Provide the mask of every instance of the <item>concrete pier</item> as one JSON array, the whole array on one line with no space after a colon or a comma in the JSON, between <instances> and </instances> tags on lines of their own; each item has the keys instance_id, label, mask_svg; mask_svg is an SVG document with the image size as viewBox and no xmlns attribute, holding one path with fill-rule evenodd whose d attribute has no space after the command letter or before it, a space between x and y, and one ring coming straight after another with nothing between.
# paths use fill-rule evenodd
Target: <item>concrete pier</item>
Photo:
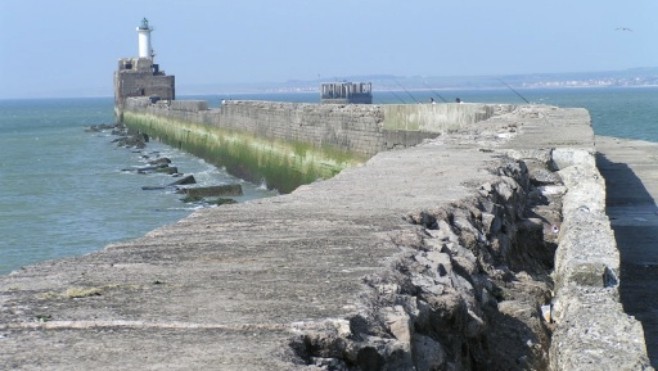
<instances>
[{"instance_id":1,"label":"concrete pier","mask_svg":"<svg viewBox=\"0 0 658 371\"><path fill-rule=\"evenodd\" d=\"M587 111L543 106L520 106L411 148L378 153L363 165L346 169L331 179L304 185L288 195L198 211L178 223L155 230L136 240L113 245L98 253L40 264L0 277L0 364L11 369L101 369L336 370L527 369L587 370L603 365L613 369L649 369L641 324L623 312L619 303L619 261L604 207L602 180L594 164L594 139Z\"/></svg>"},{"instance_id":2,"label":"concrete pier","mask_svg":"<svg viewBox=\"0 0 658 371\"><path fill-rule=\"evenodd\" d=\"M597 165L606 180L607 193L606 204L608 213L621 256L621 283L620 292L625 311L641 321L644 331L649 356L654 367L658 366L658 273L658 208L656 204L658 197L658 144L644 141L619 139L610 137L596 137Z\"/></svg>"}]
</instances>

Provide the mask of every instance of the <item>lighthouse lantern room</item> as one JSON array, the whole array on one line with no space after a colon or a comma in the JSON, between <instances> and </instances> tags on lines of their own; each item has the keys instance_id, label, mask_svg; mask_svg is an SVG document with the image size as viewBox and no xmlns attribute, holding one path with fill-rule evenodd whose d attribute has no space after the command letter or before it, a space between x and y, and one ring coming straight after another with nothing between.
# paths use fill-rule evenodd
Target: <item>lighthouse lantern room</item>
<instances>
[{"instance_id":1,"label":"lighthouse lantern room","mask_svg":"<svg viewBox=\"0 0 658 371\"><path fill-rule=\"evenodd\" d=\"M153 59L154 55L151 45L151 41L150 34L153 28L149 26L149 21L145 18L143 18L140 26L137 28L138 36L139 51L138 58L148 58Z\"/></svg>"}]
</instances>

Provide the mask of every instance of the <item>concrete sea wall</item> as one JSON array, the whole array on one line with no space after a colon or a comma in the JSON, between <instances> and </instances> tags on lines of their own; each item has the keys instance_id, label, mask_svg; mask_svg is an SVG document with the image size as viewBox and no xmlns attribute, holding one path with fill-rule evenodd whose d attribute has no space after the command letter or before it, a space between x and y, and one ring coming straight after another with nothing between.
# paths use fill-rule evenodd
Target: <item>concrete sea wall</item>
<instances>
[{"instance_id":1,"label":"concrete sea wall","mask_svg":"<svg viewBox=\"0 0 658 371\"><path fill-rule=\"evenodd\" d=\"M331 177L346 167L361 163L383 150L413 146L425 140L511 110L511 105L454 104L440 105L328 105L246 101L226 101L218 109L209 109L205 101L164 101L153 104L146 98L128 98L121 119L126 125L156 137L171 145L179 147L220 166L225 166L232 174L257 182L263 180L270 186L286 193L300 185Z\"/></svg>"}]
</instances>

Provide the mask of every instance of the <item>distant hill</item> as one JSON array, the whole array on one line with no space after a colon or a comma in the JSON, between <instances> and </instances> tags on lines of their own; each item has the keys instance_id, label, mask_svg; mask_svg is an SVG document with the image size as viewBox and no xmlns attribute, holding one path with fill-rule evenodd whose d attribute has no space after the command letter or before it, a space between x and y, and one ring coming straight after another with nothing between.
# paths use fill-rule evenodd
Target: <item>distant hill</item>
<instances>
[{"instance_id":1,"label":"distant hill","mask_svg":"<svg viewBox=\"0 0 658 371\"><path fill-rule=\"evenodd\" d=\"M200 84L179 84L177 90L186 94L213 94L247 92L289 92L318 91L320 84L324 82L341 81L364 82L373 82L373 90L421 90L432 89L439 90L498 89L505 88L505 83L515 88L555 88L578 87L625 87L658 86L658 66L614 71L559 73L513 74L503 75L459 76L399 76L382 74L364 75L338 76L330 80L325 79L305 80L290 80L283 82L270 82L243 84L224 84L220 83Z\"/></svg>"}]
</instances>

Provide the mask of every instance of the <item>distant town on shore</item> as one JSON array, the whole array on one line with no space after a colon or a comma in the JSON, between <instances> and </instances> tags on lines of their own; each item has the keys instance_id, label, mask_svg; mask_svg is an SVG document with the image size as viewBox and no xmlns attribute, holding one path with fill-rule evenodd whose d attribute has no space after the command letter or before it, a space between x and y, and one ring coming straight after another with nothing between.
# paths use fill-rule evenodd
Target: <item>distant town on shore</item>
<instances>
[{"instance_id":1,"label":"distant town on shore","mask_svg":"<svg viewBox=\"0 0 658 371\"><path fill-rule=\"evenodd\" d=\"M374 91L401 90L425 90L429 89L444 90L464 90L505 89L507 85L523 89L556 88L617 87L637 87L658 86L658 67L647 67L615 71L564 73L549 73L471 76L399 76L383 74L321 77L313 80L290 80L283 82L243 83L227 84L223 83L187 84L182 80L179 84L179 90L188 94L214 94L244 92L266 92L271 93L282 92L317 92L321 83L335 81L372 82Z\"/></svg>"}]
</instances>

